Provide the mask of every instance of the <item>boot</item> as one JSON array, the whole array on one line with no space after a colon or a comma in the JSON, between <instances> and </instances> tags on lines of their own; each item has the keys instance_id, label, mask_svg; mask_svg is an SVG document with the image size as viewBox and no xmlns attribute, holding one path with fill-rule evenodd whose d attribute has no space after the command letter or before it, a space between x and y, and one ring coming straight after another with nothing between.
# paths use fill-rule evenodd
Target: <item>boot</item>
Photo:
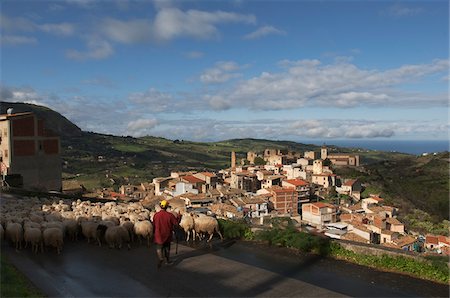
<instances>
[{"instance_id":1,"label":"boot","mask_svg":"<svg viewBox=\"0 0 450 298\"><path fill-rule=\"evenodd\" d=\"M157 249L157 255L158 259L157 266L158 269L162 267L161 266L163 262L163 254L162 249Z\"/></svg>"}]
</instances>

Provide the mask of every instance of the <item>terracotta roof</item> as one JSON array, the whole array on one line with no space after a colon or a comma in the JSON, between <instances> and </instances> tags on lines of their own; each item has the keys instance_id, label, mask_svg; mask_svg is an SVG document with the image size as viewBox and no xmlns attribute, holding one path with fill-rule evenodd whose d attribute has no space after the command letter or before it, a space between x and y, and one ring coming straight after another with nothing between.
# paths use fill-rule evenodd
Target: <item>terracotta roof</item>
<instances>
[{"instance_id":1,"label":"terracotta roof","mask_svg":"<svg viewBox=\"0 0 450 298\"><path fill-rule=\"evenodd\" d=\"M330 204L321 202L317 202L313 203L310 203L313 205L318 208L336 208L336 207Z\"/></svg>"},{"instance_id":2,"label":"terracotta roof","mask_svg":"<svg viewBox=\"0 0 450 298\"><path fill-rule=\"evenodd\" d=\"M398 219L394 218L388 218L387 217L386 222L392 225L403 225L403 223L401 223Z\"/></svg>"},{"instance_id":3,"label":"terracotta roof","mask_svg":"<svg viewBox=\"0 0 450 298\"><path fill-rule=\"evenodd\" d=\"M347 233L340 238L342 239L352 241L366 243L368 242L368 240L354 233L350 232Z\"/></svg>"},{"instance_id":4,"label":"terracotta roof","mask_svg":"<svg viewBox=\"0 0 450 298\"><path fill-rule=\"evenodd\" d=\"M352 228L357 229L364 232L370 233L371 231L364 225L360 223L355 221L351 221L350 224L354 227Z\"/></svg>"},{"instance_id":5,"label":"terracotta roof","mask_svg":"<svg viewBox=\"0 0 450 298\"><path fill-rule=\"evenodd\" d=\"M203 176L212 177L210 178L215 177L217 176L213 173L209 172L202 172L198 174L200 174L205 175Z\"/></svg>"},{"instance_id":6,"label":"terracotta roof","mask_svg":"<svg viewBox=\"0 0 450 298\"><path fill-rule=\"evenodd\" d=\"M450 245L450 237L442 236L444 235L439 235L438 237L438 241L439 243L443 243L449 245Z\"/></svg>"},{"instance_id":7,"label":"terracotta roof","mask_svg":"<svg viewBox=\"0 0 450 298\"><path fill-rule=\"evenodd\" d=\"M314 174L311 176L336 176L336 174L327 173L324 173L320 174Z\"/></svg>"},{"instance_id":8,"label":"terracotta roof","mask_svg":"<svg viewBox=\"0 0 450 298\"><path fill-rule=\"evenodd\" d=\"M203 180L202 180L194 176L190 175L188 176L184 176L180 178L182 179L189 182L190 183L201 183L205 181Z\"/></svg>"},{"instance_id":9,"label":"terracotta roof","mask_svg":"<svg viewBox=\"0 0 450 298\"><path fill-rule=\"evenodd\" d=\"M241 200L246 204L259 204L266 203L267 201L267 196L256 196L252 197L246 197Z\"/></svg>"},{"instance_id":10,"label":"terracotta roof","mask_svg":"<svg viewBox=\"0 0 450 298\"><path fill-rule=\"evenodd\" d=\"M296 190L295 189L281 188L270 188L269 190L276 193L276 194L289 193L296 193Z\"/></svg>"},{"instance_id":11,"label":"terracotta roof","mask_svg":"<svg viewBox=\"0 0 450 298\"><path fill-rule=\"evenodd\" d=\"M393 232L389 230L381 230L381 234L387 235L391 235L391 237L394 233L398 233L397 232Z\"/></svg>"},{"instance_id":12,"label":"terracotta roof","mask_svg":"<svg viewBox=\"0 0 450 298\"><path fill-rule=\"evenodd\" d=\"M401 247L412 244L415 242L416 242L416 238L408 235L406 235L402 237L395 240L395 243L399 246Z\"/></svg>"},{"instance_id":13,"label":"terracotta roof","mask_svg":"<svg viewBox=\"0 0 450 298\"><path fill-rule=\"evenodd\" d=\"M295 186L305 186L309 185L309 183L301 179L291 179L289 180L285 180L285 182L291 184Z\"/></svg>"},{"instance_id":14,"label":"terracotta roof","mask_svg":"<svg viewBox=\"0 0 450 298\"><path fill-rule=\"evenodd\" d=\"M354 179L353 180L349 180L343 184L346 186L351 186L358 180Z\"/></svg>"},{"instance_id":15,"label":"terracotta roof","mask_svg":"<svg viewBox=\"0 0 450 298\"><path fill-rule=\"evenodd\" d=\"M427 235L426 238L426 243L434 244L438 245L438 237L433 235Z\"/></svg>"}]
</instances>

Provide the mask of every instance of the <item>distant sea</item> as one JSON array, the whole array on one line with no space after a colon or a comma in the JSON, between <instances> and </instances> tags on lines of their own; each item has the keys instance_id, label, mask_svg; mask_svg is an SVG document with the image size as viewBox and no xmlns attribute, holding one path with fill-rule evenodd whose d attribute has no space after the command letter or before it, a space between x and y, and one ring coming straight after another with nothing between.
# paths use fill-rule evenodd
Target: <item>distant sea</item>
<instances>
[{"instance_id":1,"label":"distant sea","mask_svg":"<svg viewBox=\"0 0 450 298\"><path fill-rule=\"evenodd\" d=\"M449 140L360 140L354 139L356 140L304 140L298 142L319 145L335 145L341 147L352 147L369 149L373 150L388 151L388 152L393 151L418 155L424 153L432 153L436 152L449 151Z\"/></svg>"}]
</instances>

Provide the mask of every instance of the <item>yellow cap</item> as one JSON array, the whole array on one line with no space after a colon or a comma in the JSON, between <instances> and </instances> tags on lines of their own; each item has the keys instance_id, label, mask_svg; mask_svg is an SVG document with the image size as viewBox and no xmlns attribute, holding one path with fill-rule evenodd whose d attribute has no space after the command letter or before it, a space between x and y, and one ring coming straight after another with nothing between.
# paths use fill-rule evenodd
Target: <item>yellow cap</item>
<instances>
[{"instance_id":1,"label":"yellow cap","mask_svg":"<svg viewBox=\"0 0 450 298\"><path fill-rule=\"evenodd\" d=\"M164 209L168 207L169 204L168 203L166 200L162 200L160 203L161 208L165 208Z\"/></svg>"}]
</instances>

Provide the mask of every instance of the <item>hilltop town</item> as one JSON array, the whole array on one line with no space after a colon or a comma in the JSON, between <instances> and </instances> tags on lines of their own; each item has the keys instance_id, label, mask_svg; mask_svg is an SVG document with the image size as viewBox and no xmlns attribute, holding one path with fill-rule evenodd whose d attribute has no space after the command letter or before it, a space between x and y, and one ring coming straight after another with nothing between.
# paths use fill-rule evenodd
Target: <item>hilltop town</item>
<instances>
[{"instance_id":1,"label":"hilltop town","mask_svg":"<svg viewBox=\"0 0 450 298\"><path fill-rule=\"evenodd\" d=\"M32 113L15 113L11 112L0 117L0 127L3 137L0 146L3 184L13 184L18 180L21 187L41 187L45 189L61 190L66 194L81 194L85 197L107 200L140 201L147 206L153 206L162 199L168 200L173 208L184 208L193 212L199 212L230 220L242 220L253 226L265 226L273 217L283 217L293 219L299 228L317 233L321 233L331 238L376 245L396 249L410 251L430 251L449 254L450 239L443 235L428 235L424 237L408 230L398 218L399 208L385 204L385 200L377 193L361 196L365 186L359 180L337 175L334 171L342 167L360 169L360 155L355 154L331 152L325 145L318 151L295 152L279 149L267 149L262 152L249 151L244 158L231 151L230 166L218 171L189 171L185 172L173 171L166 177L159 177L136 184L121 185L118 191L111 188L96 189L89 194L81 184L61 180L61 162L59 137L46 128L44 121Z\"/></svg>"}]
</instances>

